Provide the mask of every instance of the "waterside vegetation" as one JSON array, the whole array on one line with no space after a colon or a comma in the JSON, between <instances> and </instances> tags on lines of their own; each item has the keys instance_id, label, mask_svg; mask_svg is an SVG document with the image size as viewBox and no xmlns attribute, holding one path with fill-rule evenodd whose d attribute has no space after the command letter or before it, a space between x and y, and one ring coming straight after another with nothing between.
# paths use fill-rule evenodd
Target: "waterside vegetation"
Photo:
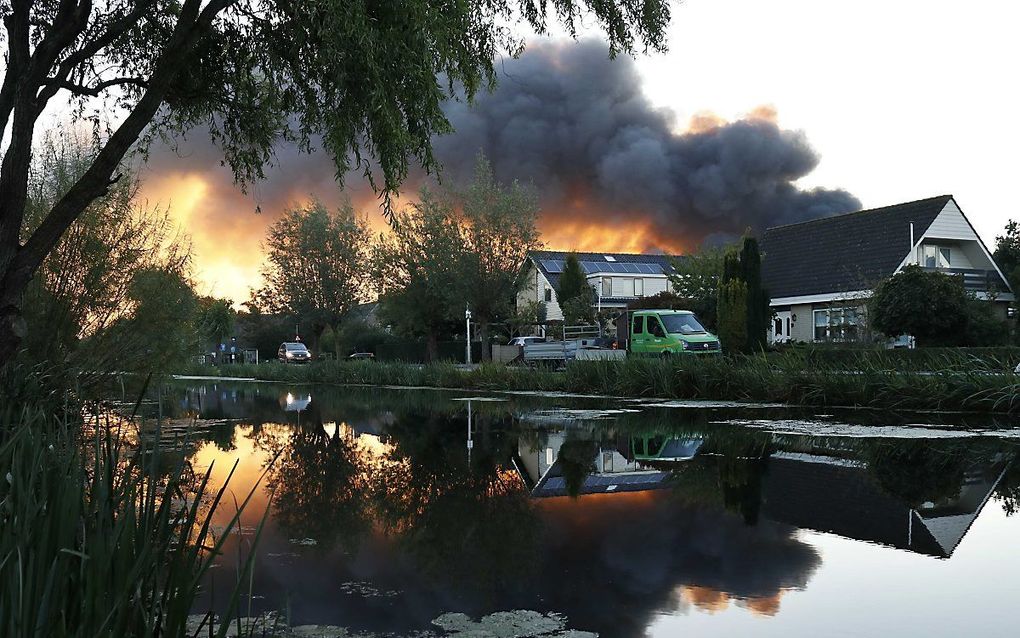
<instances>
[{"instance_id":1,"label":"waterside vegetation","mask_svg":"<svg viewBox=\"0 0 1020 638\"><path fill-rule=\"evenodd\" d=\"M417 365L363 361L323 361L304 366L274 364L201 367L191 370L194 374L288 382L412 386L488 390L566 392L612 396L767 402L817 406L846 406L910 410L959 410L1012 413L1020 411L1020 380L1013 374L1007 359L989 353L982 357L950 351L936 353L927 358L903 358L877 351L863 351L829 359L795 351L751 356L652 359L631 357L623 361L574 361L563 371L486 364L470 370L448 363Z\"/></svg>"}]
</instances>

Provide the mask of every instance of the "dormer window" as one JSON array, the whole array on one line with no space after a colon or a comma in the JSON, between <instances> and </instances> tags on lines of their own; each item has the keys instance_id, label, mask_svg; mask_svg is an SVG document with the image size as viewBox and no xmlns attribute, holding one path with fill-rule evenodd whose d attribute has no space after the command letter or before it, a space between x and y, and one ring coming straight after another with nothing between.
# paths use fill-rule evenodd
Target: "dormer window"
<instances>
[{"instance_id":1,"label":"dormer window","mask_svg":"<svg viewBox=\"0 0 1020 638\"><path fill-rule=\"evenodd\" d=\"M925 244L923 247L923 258L922 265L926 268L949 268L951 264L951 251L950 247Z\"/></svg>"}]
</instances>

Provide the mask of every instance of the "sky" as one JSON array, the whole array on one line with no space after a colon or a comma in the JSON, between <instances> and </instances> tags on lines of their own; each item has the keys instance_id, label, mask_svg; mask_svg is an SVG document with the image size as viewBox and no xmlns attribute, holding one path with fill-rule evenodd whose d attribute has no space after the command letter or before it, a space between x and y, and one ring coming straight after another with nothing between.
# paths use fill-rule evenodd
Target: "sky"
<instances>
[{"instance_id":1,"label":"sky","mask_svg":"<svg viewBox=\"0 0 1020 638\"><path fill-rule=\"evenodd\" d=\"M667 53L639 53L629 67L627 60L605 68L622 70L620 83L636 76L637 105L627 102L628 114L681 136L702 130L705 122L736 135L747 121L801 163L791 176L794 190L818 189L828 202L832 195L843 204L819 214L880 206L951 193L989 246L1009 218L1020 216L1011 191L1020 137L1020 100L1014 78L1020 43L1013 33L1020 10L1007 2L875 1L836 3L801 0L688 0L674 7ZM202 291L243 301L258 282L260 237L284 204L305 200L312 192L331 205L340 200L324 155L285 161L246 197L233 188L211 149L195 146L178 155L155 152L142 192L150 202L168 206L194 238L197 277ZM707 239L694 223L712 216L712 203L661 212L661 201L642 201L640 215L655 219L651 225L625 217L619 189L585 189L579 209L566 206L577 193L564 184L563 167L542 165L550 151L539 144L521 149L523 160L503 161L507 146L487 148L501 179L538 179L538 187L556 192L543 201L544 217L540 227L551 248L686 251ZM580 50L592 40L569 45L556 37L532 40L530 50L515 69L530 74L565 65L537 63L543 58L586 60ZM441 143L449 147L465 146L479 126L500 127L500 96L515 95L505 79L496 95L476 113L456 113L463 132ZM634 191L655 189L664 182L684 181L686 187L685 161L663 160L644 173L629 165ZM587 62L579 62L555 79L568 121L574 109L586 109L575 93ZM350 196L378 230L384 226L371 197L353 181ZM701 137L678 137L664 142L668 152L683 158ZM730 237L744 218L720 225L721 237ZM621 143L611 132L601 131L609 147ZM753 219L762 226L790 219ZM558 179L542 181L551 171ZM254 214L256 200L264 212Z\"/></svg>"}]
</instances>

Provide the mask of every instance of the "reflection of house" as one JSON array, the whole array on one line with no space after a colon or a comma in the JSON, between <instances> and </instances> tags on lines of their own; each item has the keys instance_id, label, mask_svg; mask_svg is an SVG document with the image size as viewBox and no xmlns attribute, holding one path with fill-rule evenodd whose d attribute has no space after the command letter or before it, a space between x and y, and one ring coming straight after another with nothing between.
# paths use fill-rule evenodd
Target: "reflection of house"
<instances>
[{"instance_id":1,"label":"reflection of house","mask_svg":"<svg viewBox=\"0 0 1020 638\"><path fill-rule=\"evenodd\" d=\"M669 289L667 275L671 270L669 255L608 253L575 253L590 284L594 289L602 308L624 308L630 302L641 297L651 296ZM546 304L547 320L562 320L563 316L557 298L560 277L568 253L556 251L531 251L523 268L523 275L526 282L517 299L518 307L532 301Z\"/></svg>"},{"instance_id":2,"label":"reflection of house","mask_svg":"<svg viewBox=\"0 0 1020 638\"><path fill-rule=\"evenodd\" d=\"M1012 301L1013 295L987 249L950 194L923 200L829 217L767 229L762 236L763 282L769 290L776 315L771 338L776 341L811 341L853 340L857 338L861 304L877 282L896 273L909 264L962 277L965 287L979 297L987 297L989 291L998 291L998 301Z\"/></svg>"},{"instance_id":3,"label":"reflection of house","mask_svg":"<svg viewBox=\"0 0 1020 638\"><path fill-rule=\"evenodd\" d=\"M776 453L770 457L762 491L762 515L769 519L799 527L881 544L942 558L951 556L991 495L1003 471L1002 464L967 471L959 496L951 501L923 504L915 509L883 491L863 463L827 456L792 453Z\"/></svg>"},{"instance_id":4,"label":"reflection of house","mask_svg":"<svg viewBox=\"0 0 1020 638\"><path fill-rule=\"evenodd\" d=\"M583 482L576 486L576 494L587 494L642 491L669 487L670 471L660 464L689 460L694 457L703 443L700 439L683 440L658 437L623 437L617 446L607 446L595 441L573 439L570 443L581 444L582 450L580 457L583 461L591 460L584 468ZM516 462L523 479L535 497L562 496L570 493L565 460L559 455L568 439L565 432L543 433L541 444L536 445L520 440Z\"/></svg>"}]
</instances>

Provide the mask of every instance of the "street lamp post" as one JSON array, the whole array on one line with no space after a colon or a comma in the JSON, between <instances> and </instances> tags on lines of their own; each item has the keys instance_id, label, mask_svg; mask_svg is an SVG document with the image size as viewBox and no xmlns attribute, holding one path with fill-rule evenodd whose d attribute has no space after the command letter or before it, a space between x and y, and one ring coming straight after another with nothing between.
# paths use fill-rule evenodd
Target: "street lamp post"
<instances>
[{"instance_id":1,"label":"street lamp post","mask_svg":"<svg viewBox=\"0 0 1020 638\"><path fill-rule=\"evenodd\" d=\"M471 345L471 331L470 322L472 315L470 308L466 306L465 312L466 328L466 362L469 366L472 362Z\"/></svg>"}]
</instances>

